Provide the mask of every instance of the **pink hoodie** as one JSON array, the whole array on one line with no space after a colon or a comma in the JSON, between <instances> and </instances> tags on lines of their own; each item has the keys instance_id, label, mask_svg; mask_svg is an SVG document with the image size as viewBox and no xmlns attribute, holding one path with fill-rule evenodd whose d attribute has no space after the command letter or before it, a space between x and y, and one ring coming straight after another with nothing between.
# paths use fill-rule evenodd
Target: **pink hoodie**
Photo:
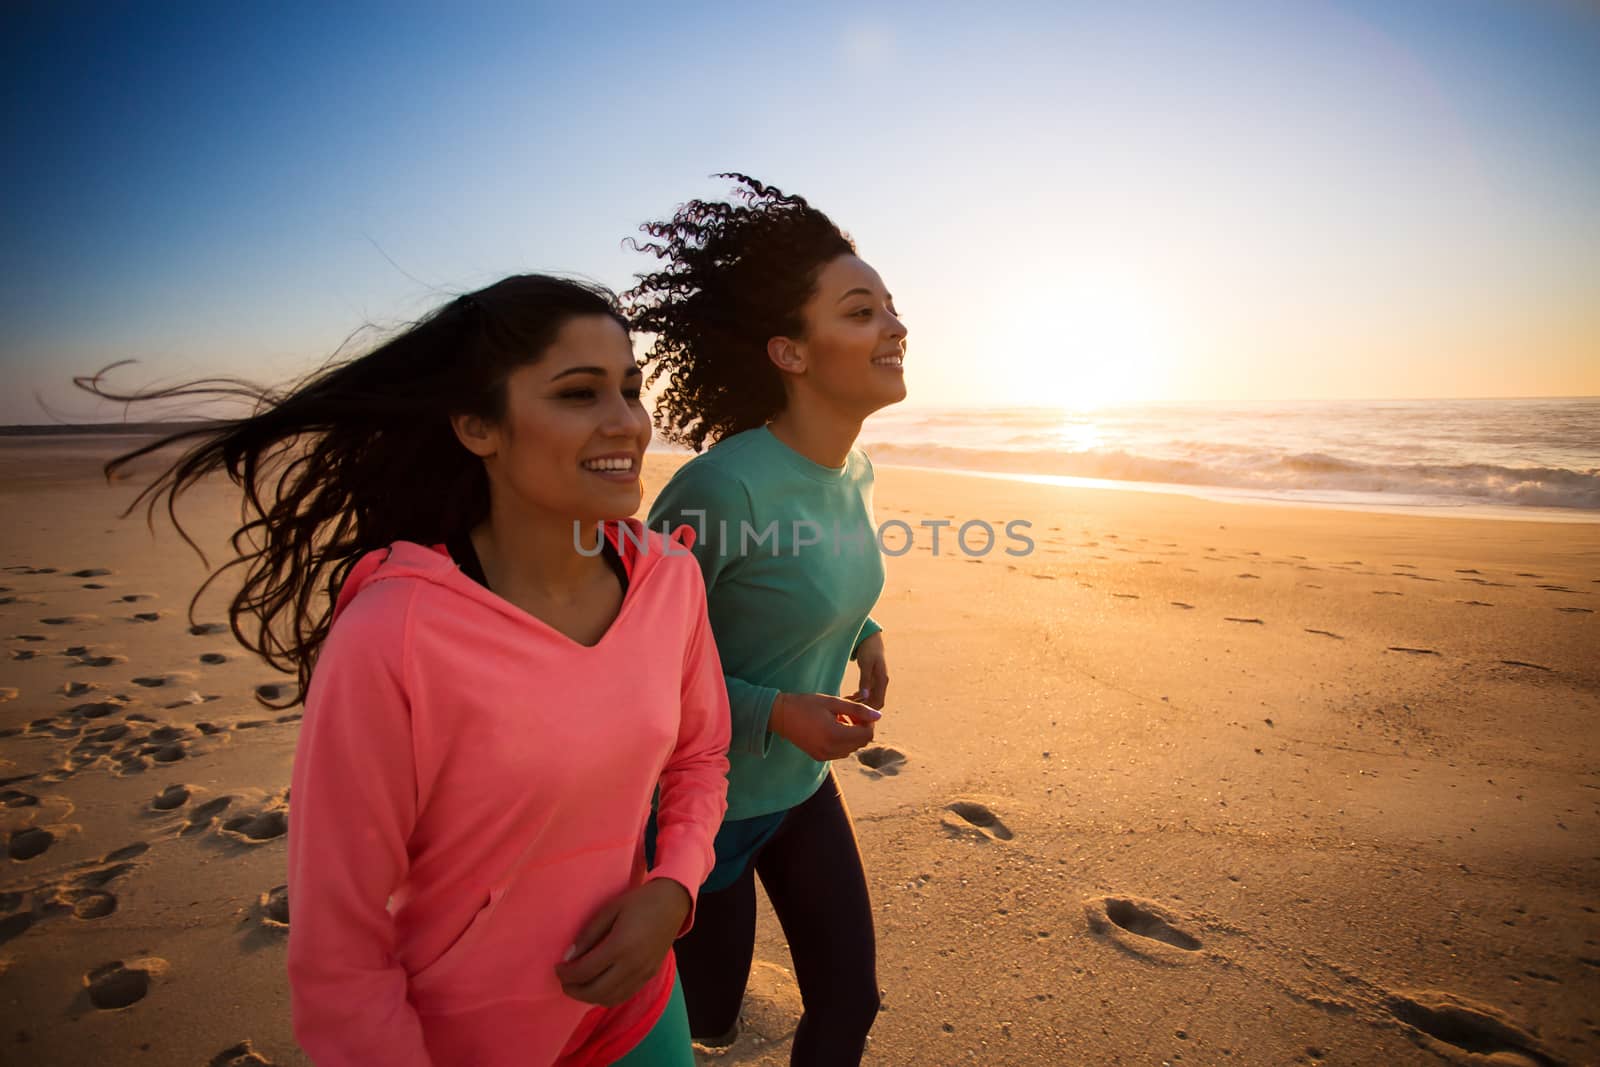
<instances>
[{"instance_id":1,"label":"pink hoodie","mask_svg":"<svg viewBox=\"0 0 1600 1067\"><path fill-rule=\"evenodd\" d=\"M582 646L468 579L443 551L403 541L362 558L346 581L312 679L293 768L288 882L293 914L288 957L296 1038L320 1067L443 1067L607 1064L637 1043L656 1021L670 993L674 970L670 953L654 980L625 1004L608 1010L567 998L553 972L582 926L603 904L649 878L670 877L694 895L713 864L712 840L725 810L729 718L725 684L707 621L702 573L684 546L693 532L682 528L670 541L628 519L628 537L608 528L630 575L618 618L595 647ZM641 840L653 790L660 784L657 866L646 872Z\"/></svg>"}]
</instances>

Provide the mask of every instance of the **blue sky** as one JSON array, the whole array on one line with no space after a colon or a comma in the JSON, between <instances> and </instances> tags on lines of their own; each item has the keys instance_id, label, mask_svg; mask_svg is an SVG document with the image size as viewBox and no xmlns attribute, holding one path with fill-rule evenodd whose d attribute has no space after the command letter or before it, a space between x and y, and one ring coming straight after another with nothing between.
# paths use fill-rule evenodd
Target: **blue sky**
<instances>
[{"instance_id":1,"label":"blue sky","mask_svg":"<svg viewBox=\"0 0 1600 1067\"><path fill-rule=\"evenodd\" d=\"M1600 15L1592 4L1453 0L1434 3L1156 3L1001 5L464 5L12 5L0 19L8 194L0 213L0 422L43 421L35 392L65 418L95 415L64 383L115 358L140 358L123 382L223 371L277 381L315 366L362 323L399 323L453 293L523 269L583 273L621 289L647 262L620 242L688 197L724 192L713 171L742 169L809 197L851 232L909 315L913 401L931 404L1600 393Z\"/></svg>"}]
</instances>

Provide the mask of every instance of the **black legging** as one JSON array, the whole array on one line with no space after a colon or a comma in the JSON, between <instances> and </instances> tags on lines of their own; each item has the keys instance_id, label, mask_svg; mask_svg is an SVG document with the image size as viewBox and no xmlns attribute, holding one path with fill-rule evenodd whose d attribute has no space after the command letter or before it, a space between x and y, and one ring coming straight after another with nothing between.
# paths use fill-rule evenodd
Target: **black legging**
<instances>
[{"instance_id":1,"label":"black legging","mask_svg":"<svg viewBox=\"0 0 1600 1067\"><path fill-rule=\"evenodd\" d=\"M855 835L839 787L831 771L816 792L790 812L736 883L723 890L700 894L692 930L674 945L693 1036L710 1039L730 1032L738 1017L753 958L756 918L754 876L758 874L788 941L804 1009L793 1040L790 1063L796 1067L847 1067L858 1064L880 1004L871 907Z\"/></svg>"}]
</instances>

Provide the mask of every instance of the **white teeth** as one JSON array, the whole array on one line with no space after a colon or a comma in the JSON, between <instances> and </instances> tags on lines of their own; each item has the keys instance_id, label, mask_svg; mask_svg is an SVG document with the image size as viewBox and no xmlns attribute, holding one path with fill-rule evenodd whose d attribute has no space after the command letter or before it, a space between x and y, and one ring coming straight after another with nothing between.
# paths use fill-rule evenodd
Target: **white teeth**
<instances>
[{"instance_id":1,"label":"white teeth","mask_svg":"<svg viewBox=\"0 0 1600 1067\"><path fill-rule=\"evenodd\" d=\"M899 367L903 366L903 357L899 356L891 356L889 357L879 357L872 360L873 364L878 365Z\"/></svg>"},{"instance_id":2,"label":"white teeth","mask_svg":"<svg viewBox=\"0 0 1600 1067\"><path fill-rule=\"evenodd\" d=\"M633 460L628 458L609 458L582 462L582 466L587 469L598 471L629 471L633 469Z\"/></svg>"}]
</instances>

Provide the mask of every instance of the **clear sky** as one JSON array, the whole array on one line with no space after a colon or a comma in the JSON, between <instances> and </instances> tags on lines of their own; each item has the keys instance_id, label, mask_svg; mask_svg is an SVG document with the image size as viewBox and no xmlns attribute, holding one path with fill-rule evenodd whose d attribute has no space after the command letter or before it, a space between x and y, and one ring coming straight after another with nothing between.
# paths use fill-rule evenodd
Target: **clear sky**
<instances>
[{"instance_id":1,"label":"clear sky","mask_svg":"<svg viewBox=\"0 0 1600 1067\"><path fill-rule=\"evenodd\" d=\"M67 419L95 413L65 383L116 358L142 359L121 381L221 372L279 381L319 363L360 324L402 322L451 294L520 270L576 271L622 289L648 261L619 242L687 198L727 190L712 172L740 169L808 197L853 234L908 318L912 401L931 405L1600 394L1600 5L1552 0L1133 3L558 5L8 4L0 21L6 173L0 220L0 422L44 421L35 392Z\"/></svg>"}]
</instances>

